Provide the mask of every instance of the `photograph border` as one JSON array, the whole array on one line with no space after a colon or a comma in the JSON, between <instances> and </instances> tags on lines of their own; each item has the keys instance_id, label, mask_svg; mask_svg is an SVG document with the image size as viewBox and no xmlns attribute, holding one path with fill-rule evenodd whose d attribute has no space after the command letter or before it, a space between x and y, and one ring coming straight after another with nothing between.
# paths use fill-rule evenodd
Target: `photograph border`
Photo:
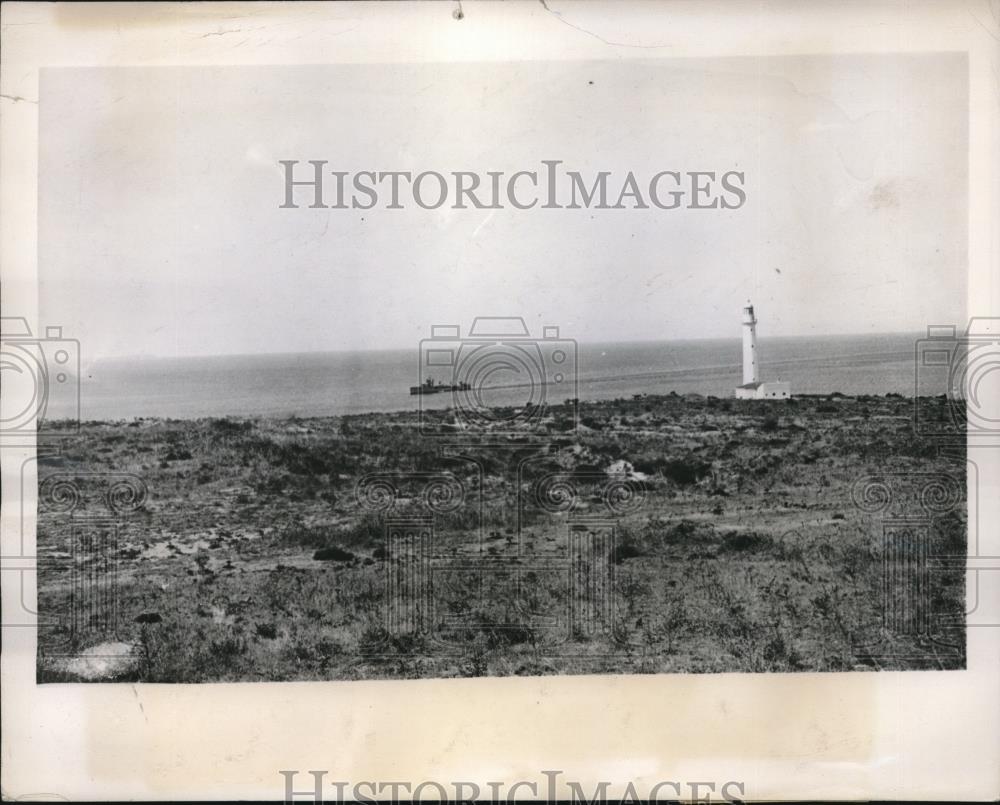
<instances>
[{"instance_id":1,"label":"photograph border","mask_svg":"<svg viewBox=\"0 0 1000 805\"><path fill-rule=\"evenodd\" d=\"M968 629L966 671L863 674L664 675L191 685L35 685L36 633L5 620L1 661L4 796L85 799L276 799L285 796L285 770L330 770L330 779L353 781L537 780L556 768L587 791L610 779L609 795L620 795L631 781L641 793L661 781L742 781L746 799L989 799L998 796L1000 632L994 623ZM0 263L3 267L4 313L37 322L37 200L39 71L47 66L318 64L364 62L569 60L962 51L969 55L969 316L998 316L1000 161L1000 20L995 2L834 5L818 2L613 3L560 1L544 3L132 3L82 4L6 3L1 9ZM3 478L2 540L3 612L32 599L35 492L30 468L22 490L20 470L35 455L35 445L12 445L0 450ZM1000 594L987 580L999 550L988 535L1000 533L996 500L1000 466L995 445L968 446L980 485L967 498L978 506L978 533L969 535L981 598Z\"/></svg>"}]
</instances>

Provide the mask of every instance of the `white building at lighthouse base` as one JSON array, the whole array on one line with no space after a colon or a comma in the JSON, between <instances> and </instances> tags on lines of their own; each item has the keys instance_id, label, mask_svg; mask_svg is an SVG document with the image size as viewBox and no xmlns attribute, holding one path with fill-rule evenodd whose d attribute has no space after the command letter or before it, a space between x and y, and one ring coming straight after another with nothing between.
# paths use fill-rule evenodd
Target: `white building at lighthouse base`
<instances>
[{"instance_id":1,"label":"white building at lighthouse base","mask_svg":"<svg viewBox=\"0 0 1000 805\"><path fill-rule=\"evenodd\" d=\"M736 387L734 396L738 399L789 399L791 395L790 381L768 381L764 382L749 383Z\"/></svg>"}]
</instances>

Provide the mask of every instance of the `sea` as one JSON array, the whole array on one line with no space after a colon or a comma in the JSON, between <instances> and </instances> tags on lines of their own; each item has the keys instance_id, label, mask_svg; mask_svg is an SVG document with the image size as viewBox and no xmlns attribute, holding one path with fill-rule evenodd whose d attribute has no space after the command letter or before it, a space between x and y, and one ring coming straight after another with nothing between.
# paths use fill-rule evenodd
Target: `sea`
<instances>
[{"instance_id":1,"label":"sea","mask_svg":"<svg viewBox=\"0 0 1000 805\"><path fill-rule=\"evenodd\" d=\"M462 369L426 365L429 357L417 349L404 350L184 357L110 358L83 365L80 380L80 419L109 421L148 417L176 418L225 417L311 417L438 408L454 405L453 394L410 395L410 388L429 378L447 384L472 379L475 404L494 406L540 402L561 403L568 399L602 400L671 393L729 397L741 380L742 347L739 338L655 342L555 344L539 341L478 353L474 361L466 360L476 345L459 342L453 352ZM760 339L761 379L789 381L793 394L913 394L915 344L920 334L880 334ZM48 415L54 419L75 414L67 396L52 395ZM562 353L559 364L552 362L557 346Z\"/></svg>"}]
</instances>

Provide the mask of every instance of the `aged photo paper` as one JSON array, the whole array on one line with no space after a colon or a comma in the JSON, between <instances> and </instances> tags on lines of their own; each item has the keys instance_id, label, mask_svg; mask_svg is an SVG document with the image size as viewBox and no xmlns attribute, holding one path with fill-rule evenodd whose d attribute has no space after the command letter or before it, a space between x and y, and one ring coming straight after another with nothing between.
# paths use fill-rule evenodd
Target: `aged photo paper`
<instances>
[{"instance_id":1,"label":"aged photo paper","mask_svg":"<svg viewBox=\"0 0 1000 805\"><path fill-rule=\"evenodd\" d=\"M3 795L13 798L270 799L658 799L730 802L767 798L994 798L1000 794L1000 541L1000 325L996 223L1000 209L1000 8L995 1L882 5L567 2L8 4L2 7L0 245L2 280Z\"/></svg>"}]
</instances>

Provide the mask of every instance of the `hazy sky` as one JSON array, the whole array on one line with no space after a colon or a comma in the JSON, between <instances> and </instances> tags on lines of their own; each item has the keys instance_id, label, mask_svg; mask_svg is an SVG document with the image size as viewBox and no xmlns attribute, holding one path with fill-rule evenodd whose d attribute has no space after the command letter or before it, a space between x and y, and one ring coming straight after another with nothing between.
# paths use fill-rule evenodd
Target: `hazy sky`
<instances>
[{"instance_id":1,"label":"hazy sky","mask_svg":"<svg viewBox=\"0 0 1000 805\"><path fill-rule=\"evenodd\" d=\"M966 307L967 65L962 55L793 57L757 59L298 67L51 69L43 70L40 109L40 265L42 324L62 324L68 336L81 338L84 357L134 354L177 355L413 347L436 323L468 325L476 315L521 315L533 330L557 323L565 336L588 341L737 336L741 304L752 297L765 335L921 331L929 323L961 323ZM539 169L542 159L562 159L566 169L650 176L662 170L745 171L746 204L738 210L394 210L278 209L283 199L282 159L326 159L339 171L508 171Z\"/></svg>"}]
</instances>

